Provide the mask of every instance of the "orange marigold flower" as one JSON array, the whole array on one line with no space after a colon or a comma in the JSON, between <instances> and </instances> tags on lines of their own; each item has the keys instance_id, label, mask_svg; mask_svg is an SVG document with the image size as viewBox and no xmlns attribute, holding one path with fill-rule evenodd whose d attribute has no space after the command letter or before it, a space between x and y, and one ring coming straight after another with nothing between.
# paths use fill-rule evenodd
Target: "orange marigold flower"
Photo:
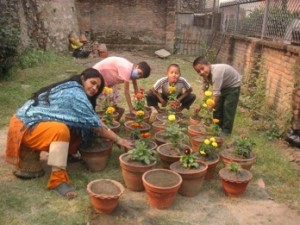
<instances>
[{"instance_id":1,"label":"orange marigold flower","mask_svg":"<svg viewBox=\"0 0 300 225\"><path fill-rule=\"evenodd\" d=\"M246 138L246 135L244 134L240 134L240 138Z\"/></svg>"},{"instance_id":2,"label":"orange marigold flower","mask_svg":"<svg viewBox=\"0 0 300 225\"><path fill-rule=\"evenodd\" d=\"M142 138L147 138L151 136L151 133L147 132L143 133L141 133L140 136Z\"/></svg>"},{"instance_id":3,"label":"orange marigold flower","mask_svg":"<svg viewBox=\"0 0 300 225\"><path fill-rule=\"evenodd\" d=\"M134 128L139 128L140 126L140 124L135 122L131 124L131 127Z\"/></svg>"},{"instance_id":4,"label":"orange marigold flower","mask_svg":"<svg viewBox=\"0 0 300 225\"><path fill-rule=\"evenodd\" d=\"M213 119L213 123L218 124L219 123L219 119Z\"/></svg>"},{"instance_id":5,"label":"orange marigold flower","mask_svg":"<svg viewBox=\"0 0 300 225\"><path fill-rule=\"evenodd\" d=\"M144 97L142 93L138 93L135 95L136 99L140 100L141 99Z\"/></svg>"}]
</instances>

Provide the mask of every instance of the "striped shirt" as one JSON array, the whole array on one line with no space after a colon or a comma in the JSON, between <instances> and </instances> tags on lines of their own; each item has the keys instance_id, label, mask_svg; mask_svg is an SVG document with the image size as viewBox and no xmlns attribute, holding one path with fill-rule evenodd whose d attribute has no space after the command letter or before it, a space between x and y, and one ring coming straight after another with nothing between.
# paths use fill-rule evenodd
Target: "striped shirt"
<instances>
[{"instance_id":1,"label":"striped shirt","mask_svg":"<svg viewBox=\"0 0 300 225\"><path fill-rule=\"evenodd\" d=\"M169 87L168 77L164 77L158 80L157 80L153 87L155 91L157 91L161 90L162 93L166 95L170 95L169 94L168 86ZM176 87L176 93L177 95L184 92L185 89L185 91L191 89L191 86L185 78L181 77L179 77L178 81L175 83Z\"/></svg>"}]
</instances>

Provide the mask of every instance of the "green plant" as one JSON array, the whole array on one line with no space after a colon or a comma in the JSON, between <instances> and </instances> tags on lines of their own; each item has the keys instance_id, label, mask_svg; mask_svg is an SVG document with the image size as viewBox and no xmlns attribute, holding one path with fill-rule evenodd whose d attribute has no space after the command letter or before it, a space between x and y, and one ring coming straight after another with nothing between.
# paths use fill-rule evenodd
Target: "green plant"
<instances>
[{"instance_id":1,"label":"green plant","mask_svg":"<svg viewBox=\"0 0 300 225\"><path fill-rule=\"evenodd\" d=\"M200 109L199 116L200 116L202 120L204 125L209 126L212 124L213 118L213 108L215 103L213 99L211 98L212 96L212 92L210 91L205 91L204 96L200 104Z\"/></svg>"},{"instance_id":2,"label":"green plant","mask_svg":"<svg viewBox=\"0 0 300 225\"><path fill-rule=\"evenodd\" d=\"M239 137L235 138L233 145L234 145L234 152L235 154L240 156L244 158L250 158L253 147L256 145L251 139L242 134Z\"/></svg>"},{"instance_id":3,"label":"green plant","mask_svg":"<svg viewBox=\"0 0 300 225\"><path fill-rule=\"evenodd\" d=\"M18 28L14 27L12 22L11 22L9 17L1 15L0 20L0 28L1 26L0 33L0 79L2 79L6 76L7 76L9 71L12 67L14 63L16 57L18 53L18 48L20 41L20 32Z\"/></svg>"},{"instance_id":4,"label":"green plant","mask_svg":"<svg viewBox=\"0 0 300 225\"><path fill-rule=\"evenodd\" d=\"M176 116L171 114L171 115L168 116L168 120L166 124L165 135L173 146L179 148L181 145L183 141L185 136L184 131L186 131L186 128L180 126L176 120Z\"/></svg>"},{"instance_id":5,"label":"green plant","mask_svg":"<svg viewBox=\"0 0 300 225\"><path fill-rule=\"evenodd\" d=\"M203 143L199 145L199 154L204 157L208 160L212 160L217 158L218 152L217 153L218 143L217 144L216 139L213 137L205 139Z\"/></svg>"},{"instance_id":6,"label":"green plant","mask_svg":"<svg viewBox=\"0 0 300 225\"><path fill-rule=\"evenodd\" d=\"M140 88L139 92L134 95L134 102L135 104L134 109L137 111L145 111L145 105L146 105L144 92L144 88Z\"/></svg>"},{"instance_id":7,"label":"green plant","mask_svg":"<svg viewBox=\"0 0 300 225\"><path fill-rule=\"evenodd\" d=\"M113 89L109 87L104 87L102 94L97 99L96 111L98 112L105 111L109 108L107 107L112 107L114 105L113 100Z\"/></svg>"},{"instance_id":8,"label":"green plant","mask_svg":"<svg viewBox=\"0 0 300 225\"><path fill-rule=\"evenodd\" d=\"M238 173L241 171L241 166L237 163L233 162L228 165L229 170L233 172Z\"/></svg>"},{"instance_id":9,"label":"green plant","mask_svg":"<svg viewBox=\"0 0 300 225\"><path fill-rule=\"evenodd\" d=\"M218 137L216 136L220 136L221 130L221 129L218 124L219 123L219 119L214 119L211 121L213 121L207 129L207 133L211 136Z\"/></svg>"},{"instance_id":10,"label":"green plant","mask_svg":"<svg viewBox=\"0 0 300 225\"><path fill-rule=\"evenodd\" d=\"M199 163L197 162L198 158L196 154L196 153L191 152L191 150L187 148L187 149L184 150L184 154L180 157L180 164L185 168L191 169L193 168L197 168L199 167Z\"/></svg>"},{"instance_id":11,"label":"green plant","mask_svg":"<svg viewBox=\"0 0 300 225\"><path fill-rule=\"evenodd\" d=\"M138 161L148 165L149 164L154 161L156 160L156 155L154 151L150 150L148 150L148 144L142 139L140 139L135 142L134 147L133 149L128 151L130 159L134 161Z\"/></svg>"}]
</instances>

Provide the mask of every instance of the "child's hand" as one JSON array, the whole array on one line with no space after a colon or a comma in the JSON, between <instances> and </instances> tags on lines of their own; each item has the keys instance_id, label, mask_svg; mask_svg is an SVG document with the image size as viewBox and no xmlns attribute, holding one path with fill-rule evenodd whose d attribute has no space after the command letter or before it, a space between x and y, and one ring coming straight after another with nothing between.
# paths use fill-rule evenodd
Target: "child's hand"
<instances>
[{"instance_id":1,"label":"child's hand","mask_svg":"<svg viewBox=\"0 0 300 225\"><path fill-rule=\"evenodd\" d=\"M162 101L161 104L162 107L166 107L167 106L167 102L166 101Z\"/></svg>"}]
</instances>

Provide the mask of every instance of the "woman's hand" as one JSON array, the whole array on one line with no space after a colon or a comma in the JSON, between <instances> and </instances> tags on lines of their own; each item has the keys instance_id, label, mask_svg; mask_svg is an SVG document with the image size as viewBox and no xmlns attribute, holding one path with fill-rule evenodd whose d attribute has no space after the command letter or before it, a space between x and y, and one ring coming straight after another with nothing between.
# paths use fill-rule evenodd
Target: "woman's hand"
<instances>
[{"instance_id":1,"label":"woman's hand","mask_svg":"<svg viewBox=\"0 0 300 225\"><path fill-rule=\"evenodd\" d=\"M129 150L133 148L133 142L123 138L119 138L116 143L117 144L124 147Z\"/></svg>"}]
</instances>

